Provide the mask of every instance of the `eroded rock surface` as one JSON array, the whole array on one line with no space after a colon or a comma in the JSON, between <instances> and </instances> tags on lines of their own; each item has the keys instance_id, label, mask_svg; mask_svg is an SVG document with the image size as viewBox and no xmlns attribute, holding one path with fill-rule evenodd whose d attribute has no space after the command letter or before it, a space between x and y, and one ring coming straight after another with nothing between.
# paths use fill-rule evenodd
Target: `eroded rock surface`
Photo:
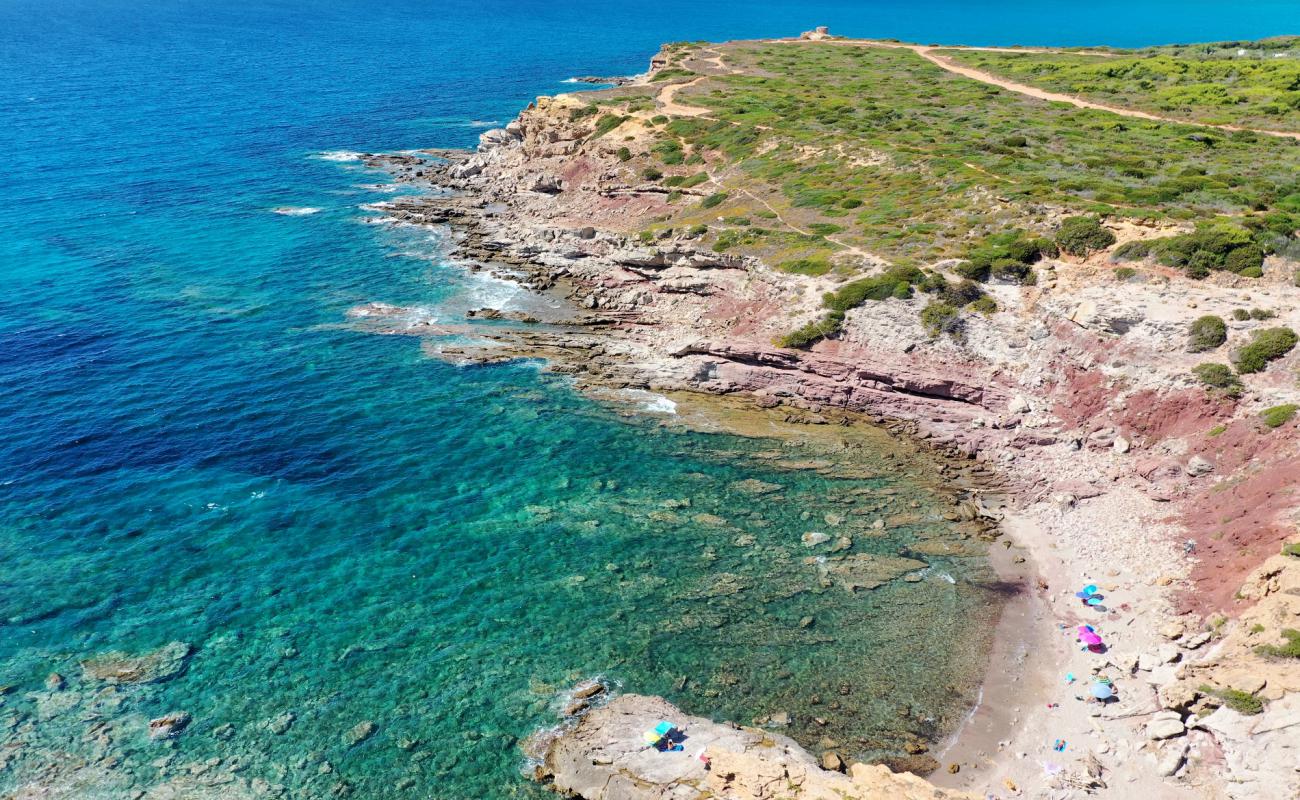
<instances>
[{"instance_id":1,"label":"eroded rock surface","mask_svg":"<svg viewBox=\"0 0 1300 800\"><path fill-rule=\"evenodd\" d=\"M536 777L564 796L598 800L702 800L706 798L728 798L732 800L774 800L791 797L814 800L963 800L976 795L936 788L919 777L905 773L895 774L884 766L850 765L846 774L824 770L813 756L787 737L762 730L735 726L687 716L662 698L628 694L613 699L610 703L587 714L571 729L549 742ZM681 752L661 752L644 744L642 734L665 719L686 733Z\"/></svg>"}]
</instances>

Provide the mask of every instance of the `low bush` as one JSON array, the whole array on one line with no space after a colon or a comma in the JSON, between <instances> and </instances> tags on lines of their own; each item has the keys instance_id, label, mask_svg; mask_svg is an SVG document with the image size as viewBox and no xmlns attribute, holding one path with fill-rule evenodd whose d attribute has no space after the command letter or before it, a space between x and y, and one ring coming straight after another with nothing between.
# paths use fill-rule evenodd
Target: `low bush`
<instances>
[{"instance_id":1,"label":"low bush","mask_svg":"<svg viewBox=\"0 0 1300 800\"><path fill-rule=\"evenodd\" d=\"M1280 632L1285 641L1280 645L1263 645L1255 647L1255 652L1259 655L1274 658L1300 658L1300 631L1293 629L1284 629Z\"/></svg>"},{"instance_id":2,"label":"low bush","mask_svg":"<svg viewBox=\"0 0 1300 800\"><path fill-rule=\"evenodd\" d=\"M1183 268L1190 277L1203 278L1213 271L1226 270L1249 277L1260 277L1265 252L1254 240L1251 231L1237 225L1222 223L1202 224L1191 233L1151 241L1151 250L1164 265Z\"/></svg>"},{"instance_id":3,"label":"low bush","mask_svg":"<svg viewBox=\"0 0 1300 800\"><path fill-rule=\"evenodd\" d=\"M832 269L831 261L823 257L810 257L782 262L777 267L783 271L791 273L812 276L819 276L824 275Z\"/></svg>"},{"instance_id":4,"label":"low bush","mask_svg":"<svg viewBox=\"0 0 1300 800\"><path fill-rule=\"evenodd\" d=\"M618 159L622 162L626 162L632 159L633 155L627 146L621 146L616 152Z\"/></svg>"},{"instance_id":5,"label":"low bush","mask_svg":"<svg viewBox=\"0 0 1300 800\"><path fill-rule=\"evenodd\" d=\"M704 235L708 232L708 226L705 224L696 224L688 230L689 235L696 237Z\"/></svg>"},{"instance_id":6,"label":"low bush","mask_svg":"<svg viewBox=\"0 0 1300 800\"><path fill-rule=\"evenodd\" d=\"M1290 556L1300 558L1300 542L1293 542L1284 544L1281 551L1282 555Z\"/></svg>"},{"instance_id":7,"label":"low bush","mask_svg":"<svg viewBox=\"0 0 1300 800\"><path fill-rule=\"evenodd\" d=\"M1297 410L1300 410L1300 406L1293 404L1284 404L1265 409L1260 415L1265 424L1271 428L1277 428L1282 426L1295 417Z\"/></svg>"},{"instance_id":8,"label":"low bush","mask_svg":"<svg viewBox=\"0 0 1300 800\"><path fill-rule=\"evenodd\" d=\"M1260 372L1267 368L1268 363L1283 357L1294 348L1298 340L1296 333L1289 328L1278 327L1256 331L1250 343L1242 347L1234 354L1233 362L1238 372L1244 374Z\"/></svg>"},{"instance_id":9,"label":"low bush","mask_svg":"<svg viewBox=\"0 0 1300 800\"><path fill-rule=\"evenodd\" d=\"M1133 240L1125 243L1119 246L1111 255L1111 260L1116 262L1123 261L1131 261L1145 259L1151 252L1151 246L1150 242L1141 240Z\"/></svg>"},{"instance_id":10,"label":"low bush","mask_svg":"<svg viewBox=\"0 0 1300 800\"><path fill-rule=\"evenodd\" d=\"M658 181L663 178L663 174L659 169L652 167L647 167L642 171L641 176L644 180L651 181Z\"/></svg>"},{"instance_id":11,"label":"low bush","mask_svg":"<svg viewBox=\"0 0 1300 800\"><path fill-rule=\"evenodd\" d=\"M1092 252L1104 249L1115 243L1114 234L1101 226L1099 221L1096 217L1077 216L1064 219L1056 236L1056 243L1062 252L1077 256L1085 256Z\"/></svg>"},{"instance_id":12,"label":"low bush","mask_svg":"<svg viewBox=\"0 0 1300 800\"><path fill-rule=\"evenodd\" d=\"M1019 135L1013 135L1002 138L1002 144L1006 147L1015 147L1017 148L1026 147L1028 143L1026 137Z\"/></svg>"},{"instance_id":13,"label":"low bush","mask_svg":"<svg viewBox=\"0 0 1300 800\"><path fill-rule=\"evenodd\" d=\"M700 208L707 209L713 208L724 202L728 196L726 192L718 192L710 195L700 202Z\"/></svg>"},{"instance_id":14,"label":"low bush","mask_svg":"<svg viewBox=\"0 0 1300 800\"><path fill-rule=\"evenodd\" d=\"M1276 317L1276 313L1271 310L1256 308L1254 308L1249 311L1249 317L1254 320L1262 321L1272 319Z\"/></svg>"},{"instance_id":15,"label":"low bush","mask_svg":"<svg viewBox=\"0 0 1300 800\"><path fill-rule=\"evenodd\" d=\"M960 315L957 308L947 302L937 301L927 305L920 313L920 321L927 332L932 338L936 338L942 334L947 333L954 338L961 339L960 320Z\"/></svg>"},{"instance_id":16,"label":"low bush","mask_svg":"<svg viewBox=\"0 0 1300 800\"><path fill-rule=\"evenodd\" d=\"M1116 279L1122 282L1128 281L1137 275L1137 273L1135 269L1128 267L1118 267L1113 270L1113 273Z\"/></svg>"},{"instance_id":17,"label":"low bush","mask_svg":"<svg viewBox=\"0 0 1300 800\"><path fill-rule=\"evenodd\" d=\"M777 339L776 344L781 347L794 348L803 348L820 340L836 333L841 329L844 319L844 312L833 311L822 318L807 324L792 332Z\"/></svg>"},{"instance_id":18,"label":"low bush","mask_svg":"<svg viewBox=\"0 0 1300 800\"><path fill-rule=\"evenodd\" d=\"M1232 310L1231 314L1234 320L1243 321L1250 319L1250 312L1245 309L1238 308Z\"/></svg>"},{"instance_id":19,"label":"low bush","mask_svg":"<svg viewBox=\"0 0 1300 800\"><path fill-rule=\"evenodd\" d=\"M1201 383L1226 396L1233 397L1239 397L1243 388L1240 380L1230 367L1221 363L1206 362L1198 365L1192 369L1192 373Z\"/></svg>"},{"instance_id":20,"label":"low bush","mask_svg":"<svg viewBox=\"0 0 1300 800\"><path fill-rule=\"evenodd\" d=\"M991 296L984 295L968 304L967 308L972 311L986 316L990 316L998 311L998 307L996 302Z\"/></svg>"},{"instance_id":21,"label":"low bush","mask_svg":"<svg viewBox=\"0 0 1300 800\"><path fill-rule=\"evenodd\" d=\"M1204 352L1215 349L1223 344L1227 338L1227 327L1225 322L1222 318L1212 315L1206 315L1198 318L1190 325L1188 351L1193 353Z\"/></svg>"},{"instance_id":22,"label":"low bush","mask_svg":"<svg viewBox=\"0 0 1300 800\"><path fill-rule=\"evenodd\" d=\"M860 305L867 300L883 300L891 297L910 296L912 284L921 282L925 277L919 269L895 266L882 274L861 279L845 284L835 291L823 296L823 305L834 311L845 312Z\"/></svg>"},{"instance_id":23,"label":"low bush","mask_svg":"<svg viewBox=\"0 0 1300 800\"><path fill-rule=\"evenodd\" d=\"M1219 698L1226 706L1244 715L1255 715L1263 712L1263 701L1253 694L1232 688L1219 689L1206 685L1202 685L1198 689L1205 694Z\"/></svg>"}]
</instances>

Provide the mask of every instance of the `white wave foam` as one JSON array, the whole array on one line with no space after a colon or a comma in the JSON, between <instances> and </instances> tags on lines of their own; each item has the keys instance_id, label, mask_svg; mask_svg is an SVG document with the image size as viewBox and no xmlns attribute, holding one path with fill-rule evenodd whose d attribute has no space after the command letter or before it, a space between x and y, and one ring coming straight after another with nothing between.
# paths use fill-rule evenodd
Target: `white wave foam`
<instances>
[{"instance_id":1,"label":"white wave foam","mask_svg":"<svg viewBox=\"0 0 1300 800\"><path fill-rule=\"evenodd\" d=\"M339 151L326 151L316 154L315 157L321 160L336 162L352 162L361 160L362 154L358 152L341 150Z\"/></svg>"},{"instance_id":2,"label":"white wave foam","mask_svg":"<svg viewBox=\"0 0 1300 800\"><path fill-rule=\"evenodd\" d=\"M501 125L500 121L494 120L470 120L467 124L471 127L478 128L491 128L498 127Z\"/></svg>"},{"instance_id":3,"label":"white wave foam","mask_svg":"<svg viewBox=\"0 0 1300 800\"><path fill-rule=\"evenodd\" d=\"M322 209L318 207L304 207L282 206L271 209L272 213L288 216L304 216L319 213Z\"/></svg>"}]
</instances>

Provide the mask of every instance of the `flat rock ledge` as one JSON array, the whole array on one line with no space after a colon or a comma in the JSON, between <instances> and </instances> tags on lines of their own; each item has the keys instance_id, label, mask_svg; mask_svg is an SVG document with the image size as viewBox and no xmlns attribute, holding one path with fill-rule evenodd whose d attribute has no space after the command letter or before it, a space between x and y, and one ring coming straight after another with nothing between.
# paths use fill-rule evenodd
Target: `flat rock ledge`
<instances>
[{"instance_id":1,"label":"flat rock ledge","mask_svg":"<svg viewBox=\"0 0 1300 800\"><path fill-rule=\"evenodd\" d=\"M572 727L549 742L535 777L562 796L590 800L693 800L706 798L734 800L935 800L974 800L976 795L937 788L914 774L893 772L881 765L852 764L845 773L823 770L812 756L788 737L753 728L744 728L688 716L661 698L626 693L587 713ZM682 752L661 752L644 745L642 735L662 720L671 721L686 733Z\"/></svg>"}]
</instances>

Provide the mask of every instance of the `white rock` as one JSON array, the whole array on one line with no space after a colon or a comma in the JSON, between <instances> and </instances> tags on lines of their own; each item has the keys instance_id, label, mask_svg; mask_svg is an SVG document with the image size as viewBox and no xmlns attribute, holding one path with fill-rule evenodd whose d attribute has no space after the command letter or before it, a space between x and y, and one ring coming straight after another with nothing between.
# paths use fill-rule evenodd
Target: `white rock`
<instances>
[{"instance_id":1,"label":"white rock","mask_svg":"<svg viewBox=\"0 0 1300 800\"><path fill-rule=\"evenodd\" d=\"M1163 740L1183 735L1186 729L1181 719L1153 718L1147 725L1146 729L1148 738L1152 740Z\"/></svg>"},{"instance_id":2,"label":"white rock","mask_svg":"<svg viewBox=\"0 0 1300 800\"><path fill-rule=\"evenodd\" d=\"M827 533L813 531L804 533L801 538L802 543L809 548L829 541L831 537Z\"/></svg>"},{"instance_id":3,"label":"white rock","mask_svg":"<svg viewBox=\"0 0 1300 800\"><path fill-rule=\"evenodd\" d=\"M1128 453L1131 449L1131 442L1124 437L1120 436L1115 439L1112 446L1115 453Z\"/></svg>"},{"instance_id":4,"label":"white rock","mask_svg":"<svg viewBox=\"0 0 1300 800\"><path fill-rule=\"evenodd\" d=\"M1215 467L1213 463L1200 456L1193 456L1187 463L1184 468L1185 472L1190 476L1200 476L1214 471Z\"/></svg>"},{"instance_id":5,"label":"white rock","mask_svg":"<svg viewBox=\"0 0 1300 800\"><path fill-rule=\"evenodd\" d=\"M1189 748L1186 738L1175 742L1168 742L1162 748L1159 755L1156 768L1159 775L1168 777L1174 775L1183 764Z\"/></svg>"}]
</instances>

